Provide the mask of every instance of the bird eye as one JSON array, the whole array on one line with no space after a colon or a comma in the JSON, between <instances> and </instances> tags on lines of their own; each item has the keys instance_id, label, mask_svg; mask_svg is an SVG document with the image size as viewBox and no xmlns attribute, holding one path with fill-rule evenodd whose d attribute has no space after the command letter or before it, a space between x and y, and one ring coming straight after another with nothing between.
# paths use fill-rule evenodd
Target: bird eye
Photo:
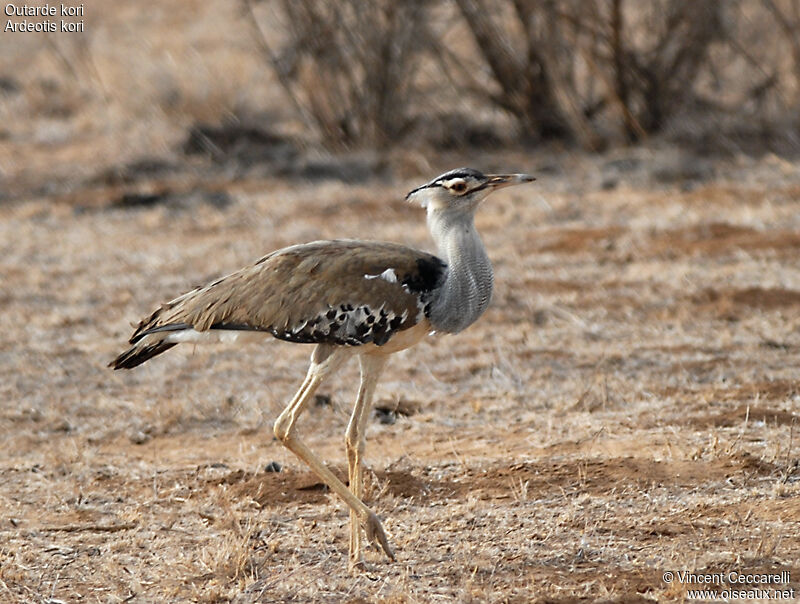
<instances>
[{"instance_id":1,"label":"bird eye","mask_svg":"<svg viewBox=\"0 0 800 604\"><path fill-rule=\"evenodd\" d=\"M449 188L454 192L460 194L466 191L466 183L463 181L457 181L451 184Z\"/></svg>"}]
</instances>

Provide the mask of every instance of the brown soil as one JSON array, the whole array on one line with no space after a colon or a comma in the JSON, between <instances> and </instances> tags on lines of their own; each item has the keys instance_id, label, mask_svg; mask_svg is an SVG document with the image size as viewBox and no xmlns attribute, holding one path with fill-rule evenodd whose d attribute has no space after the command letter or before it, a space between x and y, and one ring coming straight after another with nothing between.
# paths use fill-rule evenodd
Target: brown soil
<instances>
[{"instance_id":1,"label":"brown soil","mask_svg":"<svg viewBox=\"0 0 800 604\"><path fill-rule=\"evenodd\" d=\"M178 348L132 372L112 372L104 366L124 344L130 324L160 302L288 243L325 237L371 237L428 246L421 213L401 200L414 179L377 193L372 185L230 183L231 204L113 209L101 200L77 212L71 203L35 199L7 207L2 218L2 374L4 454L1 464L0 600L13 601L412 601L542 601L683 599L687 587L663 582L664 571L768 572L789 568L796 589L800 554L799 444L800 274L796 260L800 211L761 202L774 190L739 197L735 185L705 186L713 203L703 207L694 192L665 191L654 215L652 191L596 192L575 217L576 195L545 182L497 196L484 206L477 221L496 264L496 298L485 318L461 335L433 339L395 358L379 390L368 442L368 500L383 519L399 558L393 565L371 550L369 572L352 578L346 571L347 515L341 503L271 436L270 424L303 376L308 347L278 343ZM358 373L348 366L300 422L311 446L343 477L343 433Z\"/></svg>"},{"instance_id":2,"label":"brown soil","mask_svg":"<svg viewBox=\"0 0 800 604\"><path fill-rule=\"evenodd\" d=\"M213 162L184 152L187 133L196 123L215 123L238 107L241 94L260 101L251 110L291 126L291 110L258 54L241 49L248 23L225 2L188 0L145 10L137 2L87 2L87 39L0 36L0 77L11 73L18 91L0 94L0 178L0 602L544 602L685 600L688 585L664 582L664 573L790 572L790 583L775 586L800 592L800 163L775 156L710 159L707 181L654 178L663 159L691 164L679 149L621 149L597 158L568 153L491 150L433 157L393 151L375 161L386 173L356 183L282 176L268 163L238 168L228 156ZM422 210L402 200L409 188L458 165L536 172L537 183L495 194L480 210L476 221L495 265L495 297L484 318L462 334L430 339L394 357L378 389L375 415L368 426L366 499L382 520L399 559L392 564L373 549L367 552L369 571L351 577L346 570L349 513L272 435L270 426L303 378L310 349L273 340L244 345L180 346L130 372L113 372L105 366L125 345L131 326L157 305L286 245L323 238L371 238L430 248ZM359 374L353 362L327 384L298 426L310 447L344 477L344 433ZM641 168L607 178L609 161L625 162L628 153Z\"/></svg>"}]
</instances>

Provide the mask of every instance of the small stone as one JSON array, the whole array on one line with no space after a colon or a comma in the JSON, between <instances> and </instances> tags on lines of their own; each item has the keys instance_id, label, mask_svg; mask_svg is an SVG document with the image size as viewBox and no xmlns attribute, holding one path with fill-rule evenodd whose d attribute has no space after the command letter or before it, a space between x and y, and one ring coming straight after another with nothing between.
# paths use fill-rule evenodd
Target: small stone
<instances>
[{"instance_id":1,"label":"small stone","mask_svg":"<svg viewBox=\"0 0 800 604\"><path fill-rule=\"evenodd\" d=\"M141 430L137 430L130 435L130 439L132 443L137 444L143 444L150 440L150 436Z\"/></svg>"},{"instance_id":2,"label":"small stone","mask_svg":"<svg viewBox=\"0 0 800 604\"><path fill-rule=\"evenodd\" d=\"M395 423L397 418L397 414L395 410L381 407L379 408L375 408L375 415L380 423L386 425L391 425Z\"/></svg>"},{"instance_id":3,"label":"small stone","mask_svg":"<svg viewBox=\"0 0 800 604\"><path fill-rule=\"evenodd\" d=\"M317 407L328 407L332 405L332 401L330 395L324 394L316 394L314 397L314 405Z\"/></svg>"}]
</instances>

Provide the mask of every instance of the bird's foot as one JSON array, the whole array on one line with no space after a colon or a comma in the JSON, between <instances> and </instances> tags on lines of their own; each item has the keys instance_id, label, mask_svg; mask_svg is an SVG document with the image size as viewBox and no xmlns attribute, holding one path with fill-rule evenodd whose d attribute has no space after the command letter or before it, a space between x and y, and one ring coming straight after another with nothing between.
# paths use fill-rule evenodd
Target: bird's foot
<instances>
[{"instance_id":1,"label":"bird's foot","mask_svg":"<svg viewBox=\"0 0 800 604\"><path fill-rule=\"evenodd\" d=\"M383 529L381 522L375 513L370 510L365 526L366 534L367 538L370 542L380 546L388 557L394 562L396 558Z\"/></svg>"},{"instance_id":2,"label":"bird's foot","mask_svg":"<svg viewBox=\"0 0 800 604\"><path fill-rule=\"evenodd\" d=\"M383 577L380 573L376 573L375 569L367 565L362 558L357 561L350 560L348 567L348 570L351 575L355 577L364 578L374 582L381 580Z\"/></svg>"},{"instance_id":3,"label":"bird's foot","mask_svg":"<svg viewBox=\"0 0 800 604\"><path fill-rule=\"evenodd\" d=\"M348 569L351 575L359 575L367 573L369 570L365 561L361 555L356 558L351 557L348 564Z\"/></svg>"}]
</instances>

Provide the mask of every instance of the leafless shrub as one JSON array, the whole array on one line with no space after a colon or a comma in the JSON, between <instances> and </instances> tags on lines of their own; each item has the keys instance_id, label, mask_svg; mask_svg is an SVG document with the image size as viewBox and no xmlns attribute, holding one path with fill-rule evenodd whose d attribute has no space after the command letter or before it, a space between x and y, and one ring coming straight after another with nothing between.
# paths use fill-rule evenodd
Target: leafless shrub
<instances>
[{"instance_id":1,"label":"leafless shrub","mask_svg":"<svg viewBox=\"0 0 800 604\"><path fill-rule=\"evenodd\" d=\"M766 9L774 19L778 26L782 36L788 46L789 52L792 58L792 65L796 81L800 81L800 0L762 0ZM800 90L796 90L796 93L800 101Z\"/></svg>"},{"instance_id":2,"label":"leafless shrub","mask_svg":"<svg viewBox=\"0 0 800 604\"><path fill-rule=\"evenodd\" d=\"M264 54L305 125L329 148L384 147L403 139L413 125L435 120L447 130L467 132L490 113L504 112L516 120L524 139L570 139L587 149L597 150L612 142L635 142L674 126L684 115L710 115L715 125L724 119L764 130L782 114L790 114L800 101L800 0L655 0L645 3L621 0L586 3L579 0L456 0L453 4L440 0L394 0L325 2L321 0L263 0L256 11L251 0L244 0ZM427 128L421 137L435 135Z\"/></svg>"},{"instance_id":3,"label":"leafless shrub","mask_svg":"<svg viewBox=\"0 0 800 604\"><path fill-rule=\"evenodd\" d=\"M692 97L695 82L706 59L710 44L721 35L721 20L722 4L717 2L684 0L665 0L651 3L638 15L632 10L624 12L622 0L613 0L612 5L609 42L610 56L606 57L606 63L612 66L614 77L613 95L618 99L624 110L626 135L633 140L640 134L659 131L669 117L679 111ZM641 32L648 32L648 39L641 41Z\"/></svg>"},{"instance_id":4,"label":"leafless shrub","mask_svg":"<svg viewBox=\"0 0 800 604\"><path fill-rule=\"evenodd\" d=\"M603 143L596 118L604 108L609 110L623 129L626 139L633 140L660 129L668 116L681 108L705 58L709 46L719 31L721 4L686 0L665 0L643 4L613 0L604 4L559 0L537 2L530 0L512 0L508 3L494 0L456 0L500 91L493 99L519 118L528 132L542 138L570 136L592 150Z\"/></svg>"},{"instance_id":5,"label":"leafless shrub","mask_svg":"<svg viewBox=\"0 0 800 604\"><path fill-rule=\"evenodd\" d=\"M795 16L800 9L800 4L795 0L777 0L773 3L752 0L722 3L721 32L713 43L699 69L700 75L694 80L691 95L692 102L681 116L681 126L685 132L678 139L701 143L701 148L756 153L769 150L781 153L797 153L800 143L797 117L800 106L800 69L792 47L800 33L800 19ZM784 26L794 29L794 36L777 22L784 18ZM770 6L780 11L782 16L776 17ZM692 112L703 120L692 119ZM687 125L698 132L686 131Z\"/></svg>"},{"instance_id":6,"label":"leafless shrub","mask_svg":"<svg viewBox=\"0 0 800 604\"><path fill-rule=\"evenodd\" d=\"M590 149L600 144L587 119L577 86L578 77L576 60L579 56L571 52L570 42L581 35L578 21L571 23L559 17L558 2L533 2L526 0L513 0L509 3L490 0L455 0L468 26L496 84L498 91L490 94L490 99L520 119L526 132L536 137L557 138L572 135ZM592 5L581 3L589 11L595 10Z\"/></svg>"},{"instance_id":7,"label":"leafless shrub","mask_svg":"<svg viewBox=\"0 0 800 604\"><path fill-rule=\"evenodd\" d=\"M338 148L362 145L384 146L401 134L408 124L409 77L419 50L419 31L423 25L424 2L420 0L397 2L392 0L328 2L324 0L275 0L266 3L266 7L280 20L286 38L276 51L258 21L251 0L244 1L256 27L262 48L282 85L305 120L319 135L326 146Z\"/></svg>"}]
</instances>

